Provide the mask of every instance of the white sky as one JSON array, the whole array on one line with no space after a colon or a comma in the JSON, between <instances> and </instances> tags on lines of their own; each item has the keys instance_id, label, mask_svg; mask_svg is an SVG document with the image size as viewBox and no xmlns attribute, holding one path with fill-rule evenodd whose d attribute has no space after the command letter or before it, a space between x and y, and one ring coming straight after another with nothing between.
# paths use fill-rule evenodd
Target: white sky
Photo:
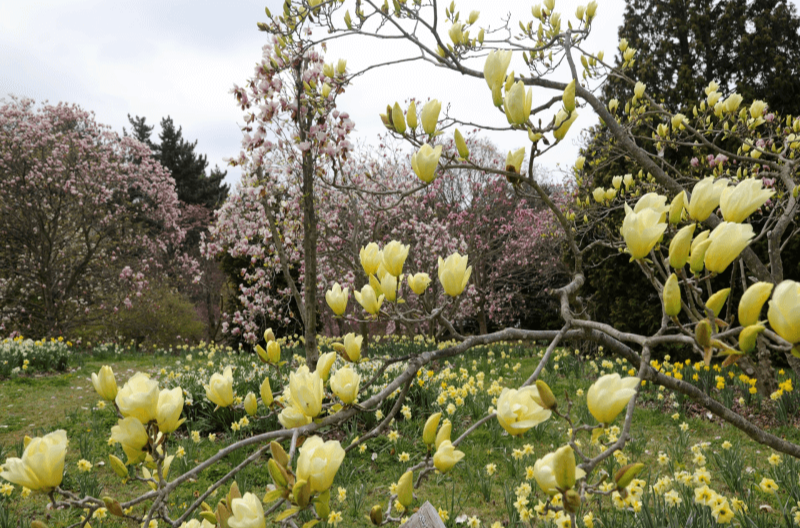
<instances>
[{"instance_id":1,"label":"white sky","mask_svg":"<svg viewBox=\"0 0 800 528\"><path fill-rule=\"evenodd\" d=\"M169 114L190 141L198 140L197 151L208 156L210 168L217 164L228 171L228 182L238 181L239 169L226 167L223 158L236 155L240 149L242 114L229 91L234 83L241 85L252 75L253 66L260 58L267 34L257 31L256 22L265 20L264 5L277 13L283 0L192 1L182 0L138 0L134 2L111 2L107 0L29 0L0 3L0 98L10 94L32 97L38 102L70 102L95 112L97 120L121 133L123 125L130 130L126 114L145 116L152 125ZM339 108L350 113L356 124L355 138L374 143L384 129L377 115L389 104L413 96L426 100L429 96L451 104L452 114L486 124L504 125L505 120L495 112L484 80L468 78L421 63L374 70L359 79L339 101ZM345 39L341 44L330 44L327 61L345 57L351 71L405 51L374 40ZM608 61L616 50L618 28L621 24L625 0L601 0L587 50L604 50ZM460 0L457 4L463 20L472 8L482 11L478 24L496 26L502 16L510 12L512 29L520 19L529 21L532 2L517 0ZM562 145L538 161L546 168L569 165L577 155L578 131L597 122L590 110L584 109ZM492 135L493 140L504 150L530 144L517 132ZM556 9L565 18L573 19L576 6L589 0L557 0ZM545 92L534 92L535 107ZM444 23L441 30L444 38L450 23Z\"/></svg>"}]
</instances>

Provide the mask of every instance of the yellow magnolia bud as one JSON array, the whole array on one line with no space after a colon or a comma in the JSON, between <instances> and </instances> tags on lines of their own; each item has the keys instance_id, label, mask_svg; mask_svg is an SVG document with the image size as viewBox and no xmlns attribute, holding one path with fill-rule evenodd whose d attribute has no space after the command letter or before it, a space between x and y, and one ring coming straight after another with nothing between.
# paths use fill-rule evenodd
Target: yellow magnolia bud
<instances>
[{"instance_id":1,"label":"yellow magnolia bud","mask_svg":"<svg viewBox=\"0 0 800 528\"><path fill-rule=\"evenodd\" d=\"M623 38L621 38L618 47L619 51L624 53L627 49L628 47L628 43L627 39Z\"/></svg>"},{"instance_id":2,"label":"yellow magnolia bud","mask_svg":"<svg viewBox=\"0 0 800 528\"><path fill-rule=\"evenodd\" d=\"M772 283L762 282L758 282L749 287L742 296L738 309L739 324L744 327L750 326L757 323L764 304L770 296L774 286Z\"/></svg>"},{"instance_id":3,"label":"yellow magnolia bud","mask_svg":"<svg viewBox=\"0 0 800 528\"><path fill-rule=\"evenodd\" d=\"M634 183L633 175L629 173L625 174L623 178L623 182L626 187L626 189L629 189Z\"/></svg>"},{"instance_id":4,"label":"yellow magnolia bud","mask_svg":"<svg viewBox=\"0 0 800 528\"><path fill-rule=\"evenodd\" d=\"M538 394L534 394L533 397L534 401L543 408L551 411L557 407L557 400L548 384L542 380L537 380L535 384Z\"/></svg>"},{"instance_id":5,"label":"yellow magnolia bud","mask_svg":"<svg viewBox=\"0 0 800 528\"><path fill-rule=\"evenodd\" d=\"M408 284L409 286L415 294L420 295L424 294L424 293L431 281L430 276L426 273L419 273L417 274L408 276Z\"/></svg>"},{"instance_id":6,"label":"yellow magnolia bud","mask_svg":"<svg viewBox=\"0 0 800 528\"><path fill-rule=\"evenodd\" d=\"M438 100L434 99L425 104L423 108L420 116L425 133L431 135L435 134L438 121L438 117L441 109L441 104Z\"/></svg>"},{"instance_id":7,"label":"yellow magnolia bud","mask_svg":"<svg viewBox=\"0 0 800 528\"><path fill-rule=\"evenodd\" d=\"M669 215L669 223L675 225L680 223L685 204L686 195L684 190L680 192L682 193L677 194L673 199L670 206Z\"/></svg>"},{"instance_id":8,"label":"yellow magnolia bud","mask_svg":"<svg viewBox=\"0 0 800 528\"><path fill-rule=\"evenodd\" d=\"M352 29L352 19L350 15L349 10L347 10L344 19L346 26L348 29Z\"/></svg>"},{"instance_id":9,"label":"yellow magnolia bud","mask_svg":"<svg viewBox=\"0 0 800 528\"><path fill-rule=\"evenodd\" d=\"M462 44L464 40L463 29L463 24L460 22L455 22L451 27L448 33L453 44L455 45Z\"/></svg>"},{"instance_id":10,"label":"yellow magnolia bud","mask_svg":"<svg viewBox=\"0 0 800 528\"><path fill-rule=\"evenodd\" d=\"M665 312L668 316L673 317L677 316L681 310L681 292L677 276L673 273L664 284L663 293L663 299L665 308Z\"/></svg>"},{"instance_id":11,"label":"yellow magnolia bud","mask_svg":"<svg viewBox=\"0 0 800 528\"><path fill-rule=\"evenodd\" d=\"M347 60L345 59L339 59L337 62L337 73L340 75L344 75L346 72Z\"/></svg>"},{"instance_id":12,"label":"yellow magnolia bud","mask_svg":"<svg viewBox=\"0 0 800 528\"><path fill-rule=\"evenodd\" d=\"M556 449L553 466L553 470L558 488L565 490L571 489L575 485L576 479L576 464L573 450L569 445Z\"/></svg>"},{"instance_id":13,"label":"yellow magnolia bud","mask_svg":"<svg viewBox=\"0 0 800 528\"><path fill-rule=\"evenodd\" d=\"M469 155L469 151L462 135L457 128L454 133L454 140L459 156L463 159L468 159Z\"/></svg>"},{"instance_id":14,"label":"yellow magnolia bud","mask_svg":"<svg viewBox=\"0 0 800 528\"><path fill-rule=\"evenodd\" d=\"M716 318L719 318L725 303L727 299L730 292L730 288L726 288L712 294L705 303L707 308L711 310Z\"/></svg>"},{"instance_id":15,"label":"yellow magnolia bud","mask_svg":"<svg viewBox=\"0 0 800 528\"><path fill-rule=\"evenodd\" d=\"M295 503L302 508L304 508L308 505L310 501L311 489L309 483L305 480L300 479L296 482L293 487L292 493Z\"/></svg>"},{"instance_id":16,"label":"yellow magnolia bud","mask_svg":"<svg viewBox=\"0 0 800 528\"><path fill-rule=\"evenodd\" d=\"M422 146L418 152L412 155L411 162L412 168L419 179L426 183L431 183L435 178L436 171L442 150L442 145L438 145L433 149L427 143Z\"/></svg>"},{"instance_id":17,"label":"yellow magnolia bud","mask_svg":"<svg viewBox=\"0 0 800 528\"><path fill-rule=\"evenodd\" d=\"M685 129L684 123L686 122L686 116L681 113L676 113L671 119L671 124L674 132Z\"/></svg>"},{"instance_id":18,"label":"yellow magnolia bud","mask_svg":"<svg viewBox=\"0 0 800 528\"><path fill-rule=\"evenodd\" d=\"M762 189L762 179L749 178L741 181L734 187L728 187L724 188L720 198L720 208L724 219L728 222L742 223L754 212L763 206L775 193L773 190L766 189Z\"/></svg>"},{"instance_id":19,"label":"yellow magnolia bud","mask_svg":"<svg viewBox=\"0 0 800 528\"><path fill-rule=\"evenodd\" d=\"M255 349L258 357L263 363L268 363L269 361L267 353L261 346L257 344Z\"/></svg>"},{"instance_id":20,"label":"yellow magnolia bud","mask_svg":"<svg viewBox=\"0 0 800 528\"><path fill-rule=\"evenodd\" d=\"M554 496L561 492L558 484L554 470L556 463L556 452L546 454L535 462L533 469L533 475L535 480L542 491L550 496ZM581 479L585 476L585 472L579 468L575 468L574 477L576 481ZM565 455L562 451L561 457Z\"/></svg>"},{"instance_id":21,"label":"yellow magnolia bud","mask_svg":"<svg viewBox=\"0 0 800 528\"><path fill-rule=\"evenodd\" d=\"M708 319L702 319L697 325L695 329L695 337L697 342L701 347L705 349L711 346L711 340L712 328L710 323Z\"/></svg>"},{"instance_id":22,"label":"yellow magnolia bud","mask_svg":"<svg viewBox=\"0 0 800 528\"><path fill-rule=\"evenodd\" d=\"M124 513L119 502L115 499L111 497L105 496L102 499L108 511L113 515L119 517L123 517Z\"/></svg>"},{"instance_id":23,"label":"yellow magnolia bud","mask_svg":"<svg viewBox=\"0 0 800 528\"><path fill-rule=\"evenodd\" d=\"M615 482L619 491L627 487L642 470L644 468L644 464L640 463L635 463L624 466L618 470L614 477Z\"/></svg>"},{"instance_id":24,"label":"yellow magnolia bud","mask_svg":"<svg viewBox=\"0 0 800 528\"><path fill-rule=\"evenodd\" d=\"M621 176L614 176L612 179L612 185L615 189L619 190L621 188L622 182L623 180Z\"/></svg>"},{"instance_id":25,"label":"yellow magnolia bud","mask_svg":"<svg viewBox=\"0 0 800 528\"><path fill-rule=\"evenodd\" d=\"M248 415L253 416L257 413L257 400L255 395L253 392L249 392L246 396L244 400L244 408Z\"/></svg>"},{"instance_id":26,"label":"yellow magnolia bud","mask_svg":"<svg viewBox=\"0 0 800 528\"><path fill-rule=\"evenodd\" d=\"M620 378L619 374L614 373L601 376L589 389L587 393L587 405L591 414L600 423L610 425L622 410L626 407L630 399L635 393L635 388L639 383L639 378L635 377Z\"/></svg>"},{"instance_id":27,"label":"yellow magnolia bud","mask_svg":"<svg viewBox=\"0 0 800 528\"><path fill-rule=\"evenodd\" d=\"M441 283L446 294L452 297L457 297L464 291L471 275L472 267L467 267L468 259L466 255L462 257L458 252L449 255L445 261L440 256L438 262L438 275Z\"/></svg>"},{"instance_id":28,"label":"yellow magnolia bud","mask_svg":"<svg viewBox=\"0 0 800 528\"><path fill-rule=\"evenodd\" d=\"M409 470L401 476L397 484L396 491L397 489L397 499L403 507L407 509L411 504L413 500L413 472Z\"/></svg>"},{"instance_id":29,"label":"yellow magnolia bud","mask_svg":"<svg viewBox=\"0 0 800 528\"><path fill-rule=\"evenodd\" d=\"M325 296L327 304L336 315L343 315L346 310L349 294L349 289L347 288L342 289L338 283L334 283L333 287L327 291Z\"/></svg>"},{"instance_id":30,"label":"yellow magnolia bud","mask_svg":"<svg viewBox=\"0 0 800 528\"><path fill-rule=\"evenodd\" d=\"M283 468L288 468L290 462L287 454L283 448L281 444L276 441L272 441L270 444L270 451L272 456L279 465Z\"/></svg>"},{"instance_id":31,"label":"yellow magnolia bud","mask_svg":"<svg viewBox=\"0 0 800 528\"><path fill-rule=\"evenodd\" d=\"M442 414L441 412L437 412L430 416L427 420L423 429L423 442L427 445L432 445L435 441L436 433Z\"/></svg>"},{"instance_id":32,"label":"yellow magnolia bud","mask_svg":"<svg viewBox=\"0 0 800 528\"><path fill-rule=\"evenodd\" d=\"M532 90L528 89L526 93L524 82L518 81L512 85L511 89L506 91L504 102L504 108L507 119L510 124L521 125L527 122L530 115L532 103Z\"/></svg>"},{"instance_id":33,"label":"yellow magnolia bud","mask_svg":"<svg viewBox=\"0 0 800 528\"><path fill-rule=\"evenodd\" d=\"M602 203L605 201L606 193L605 189L601 187L599 187L594 189L593 193L593 197L597 203Z\"/></svg>"},{"instance_id":34,"label":"yellow magnolia bud","mask_svg":"<svg viewBox=\"0 0 800 528\"><path fill-rule=\"evenodd\" d=\"M399 134L403 134L406 130L406 126L405 117L402 110L396 101L392 109L392 122L395 129Z\"/></svg>"},{"instance_id":35,"label":"yellow magnolia bud","mask_svg":"<svg viewBox=\"0 0 800 528\"><path fill-rule=\"evenodd\" d=\"M742 353L747 354L755 350L757 342L757 336L766 329L764 326L759 324L754 324L743 329L739 335L739 346Z\"/></svg>"},{"instance_id":36,"label":"yellow magnolia bud","mask_svg":"<svg viewBox=\"0 0 800 528\"><path fill-rule=\"evenodd\" d=\"M360 382L360 375L349 367L345 367L338 370L331 378L330 386L333 393L342 400L345 405L350 405L356 401L358 394Z\"/></svg>"},{"instance_id":37,"label":"yellow magnolia bud","mask_svg":"<svg viewBox=\"0 0 800 528\"><path fill-rule=\"evenodd\" d=\"M113 455L109 455L109 460L111 469L121 478L128 478L128 470L126 466L121 459Z\"/></svg>"},{"instance_id":38,"label":"yellow magnolia bud","mask_svg":"<svg viewBox=\"0 0 800 528\"><path fill-rule=\"evenodd\" d=\"M417 114L415 101L412 100L409 106L408 111L406 116L408 125L412 130L416 128L418 123L417 118Z\"/></svg>"},{"instance_id":39,"label":"yellow magnolia bud","mask_svg":"<svg viewBox=\"0 0 800 528\"><path fill-rule=\"evenodd\" d=\"M579 493L572 489L568 489L563 495L563 500L564 508L567 512L572 514L576 513L580 509L581 503L581 498Z\"/></svg>"},{"instance_id":40,"label":"yellow magnolia bud","mask_svg":"<svg viewBox=\"0 0 800 528\"><path fill-rule=\"evenodd\" d=\"M325 63L323 66L323 75L328 78L333 79L335 76L334 67L332 63L328 64L329 63Z\"/></svg>"},{"instance_id":41,"label":"yellow magnolia bud","mask_svg":"<svg viewBox=\"0 0 800 528\"><path fill-rule=\"evenodd\" d=\"M564 91L562 96L562 100L564 107L567 112L573 112L575 109L575 102L576 82L574 78L567 86Z\"/></svg>"},{"instance_id":42,"label":"yellow magnolia bud","mask_svg":"<svg viewBox=\"0 0 800 528\"><path fill-rule=\"evenodd\" d=\"M270 382L269 378L265 378L262 383L260 387L260 393L262 404L267 407L271 406L273 402L273 395L271 389Z\"/></svg>"},{"instance_id":43,"label":"yellow magnolia bud","mask_svg":"<svg viewBox=\"0 0 800 528\"><path fill-rule=\"evenodd\" d=\"M583 20L585 13L585 6L581 5L579 5L576 10L576 14L575 15L578 20Z\"/></svg>"},{"instance_id":44,"label":"yellow magnolia bud","mask_svg":"<svg viewBox=\"0 0 800 528\"><path fill-rule=\"evenodd\" d=\"M91 377L92 383L97 393L105 400L112 401L116 398L118 391L114 373L111 367L104 365L97 374L92 373Z\"/></svg>"},{"instance_id":45,"label":"yellow magnolia bud","mask_svg":"<svg viewBox=\"0 0 800 528\"><path fill-rule=\"evenodd\" d=\"M275 336L273 330L269 327L264 333L264 341L268 343L272 341L275 341Z\"/></svg>"},{"instance_id":46,"label":"yellow magnolia bud","mask_svg":"<svg viewBox=\"0 0 800 528\"><path fill-rule=\"evenodd\" d=\"M590 20L595 16L598 5L597 1L595 0L591 0L587 5L586 10L586 14L587 20Z\"/></svg>"},{"instance_id":47,"label":"yellow magnolia bud","mask_svg":"<svg viewBox=\"0 0 800 528\"><path fill-rule=\"evenodd\" d=\"M646 89L646 85L638 81L635 85L634 89L635 99L640 98L642 98L644 94Z\"/></svg>"},{"instance_id":48,"label":"yellow magnolia bud","mask_svg":"<svg viewBox=\"0 0 800 528\"><path fill-rule=\"evenodd\" d=\"M525 148L523 147L514 152L509 151L507 155L505 170L510 172L514 172L521 175L521 168L525 155Z\"/></svg>"},{"instance_id":49,"label":"yellow magnolia bud","mask_svg":"<svg viewBox=\"0 0 800 528\"><path fill-rule=\"evenodd\" d=\"M450 437L452 428L452 424L449 419L445 419L441 427L437 433L435 438L434 445L437 449L442 442L446 440L450 441Z\"/></svg>"},{"instance_id":50,"label":"yellow magnolia bud","mask_svg":"<svg viewBox=\"0 0 800 528\"><path fill-rule=\"evenodd\" d=\"M773 330L784 339L792 344L800 343L800 283L789 280L783 280L774 290L773 296L769 303L768 318L770 324Z\"/></svg>"},{"instance_id":51,"label":"yellow magnolia bud","mask_svg":"<svg viewBox=\"0 0 800 528\"><path fill-rule=\"evenodd\" d=\"M382 525L383 521L383 513L381 505L376 505L372 507L370 512L369 517L374 526L378 526Z\"/></svg>"},{"instance_id":52,"label":"yellow magnolia bud","mask_svg":"<svg viewBox=\"0 0 800 528\"><path fill-rule=\"evenodd\" d=\"M330 371L336 359L336 352L329 352L321 355L320 356L317 363L316 370L320 376L323 381L327 381L330 376Z\"/></svg>"},{"instance_id":53,"label":"yellow magnolia bud","mask_svg":"<svg viewBox=\"0 0 800 528\"><path fill-rule=\"evenodd\" d=\"M764 111L766 110L767 105L764 101L758 100L754 100L749 109L750 116L754 119L757 119L763 116Z\"/></svg>"},{"instance_id":54,"label":"yellow magnolia bud","mask_svg":"<svg viewBox=\"0 0 800 528\"><path fill-rule=\"evenodd\" d=\"M382 253L379 247L376 243L372 242L365 247L361 248L359 253L360 261L366 275L368 276L373 275L377 272L378 268L382 261Z\"/></svg>"},{"instance_id":55,"label":"yellow magnolia bud","mask_svg":"<svg viewBox=\"0 0 800 528\"><path fill-rule=\"evenodd\" d=\"M445 440L439 444L433 457L434 467L442 473L447 473L454 467L457 462L464 458L465 454L455 448L449 440Z\"/></svg>"},{"instance_id":56,"label":"yellow magnolia bud","mask_svg":"<svg viewBox=\"0 0 800 528\"><path fill-rule=\"evenodd\" d=\"M608 108L611 113L615 113L617 110L619 105L619 101L615 98L614 98L609 101Z\"/></svg>"},{"instance_id":57,"label":"yellow magnolia bud","mask_svg":"<svg viewBox=\"0 0 800 528\"><path fill-rule=\"evenodd\" d=\"M586 159L584 156L579 156L576 160L574 167L578 171L582 170L584 167Z\"/></svg>"},{"instance_id":58,"label":"yellow magnolia bud","mask_svg":"<svg viewBox=\"0 0 800 528\"><path fill-rule=\"evenodd\" d=\"M605 194L605 198L607 201L611 201L615 198L617 194L617 190L613 188L608 188L610 189L607 189Z\"/></svg>"},{"instance_id":59,"label":"yellow magnolia bud","mask_svg":"<svg viewBox=\"0 0 800 528\"><path fill-rule=\"evenodd\" d=\"M473 24L478 20L480 13L479 11L475 10L474 10L470 12L468 19L468 24L472 25Z\"/></svg>"},{"instance_id":60,"label":"yellow magnolia bud","mask_svg":"<svg viewBox=\"0 0 800 528\"><path fill-rule=\"evenodd\" d=\"M328 98L331 92L331 86L327 83L323 83L322 87L322 91L321 91L323 98Z\"/></svg>"},{"instance_id":61,"label":"yellow magnolia bud","mask_svg":"<svg viewBox=\"0 0 800 528\"><path fill-rule=\"evenodd\" d=\"M706 251L704 257L705 266L710 272L722 273L740 254L749 244L751 239L755 236L752 225L726 222L721 222L711 233L708 240L711 242Z\"/></svg>"}]
</instances>

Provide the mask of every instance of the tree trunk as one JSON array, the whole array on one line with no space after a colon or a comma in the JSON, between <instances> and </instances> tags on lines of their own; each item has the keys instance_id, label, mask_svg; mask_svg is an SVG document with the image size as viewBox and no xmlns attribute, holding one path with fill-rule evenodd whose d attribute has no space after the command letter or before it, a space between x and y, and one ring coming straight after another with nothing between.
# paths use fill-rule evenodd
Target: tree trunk
<instances>
[{"instance_id":1,"label":"tree trunk","mask_svg":"<svg viewBox=\"0 0 800 528\"><path fill-rule=\"evenodd\" d=\"M787 353L786 355L788 363L798 378L800 378L800 359L794 356L790 353Z\"/></svg>"},{"instance_id":2,"label":"tree trunk","mask_svg":"<svg viewBox=\"0 0 800 528\"><path fill-rule=\"evenodd\" d=\"M311 371L315 370L318 357L316 337L317 325L317 221L315 208L314 181L314 161L309 151L305 151L303 155L303 212L305 269L304 278L305 329L304 333L307 365ZM303 142L307 131L303 130L301 134Z\"/></svg>"},{"instance_id":3,"label":"tree trunk","mask_svg":"<svg viewBox=\"0 0 800 528\"><path fill-rule=\"evenodd\" d=\"M777 390L777 383L775 379L774 372L771 362L770 355L770 351L766 346L761 335L758 337L757 360L754 365L756 370L757 380L756 384L758 392L767 398Z\"/></svg>"},{"instance_id":4,"label":"tree trunk","mask_svg":"<svg viewBox=\"0 0 800 528\"><path fill-rule=\"evenodd\" d=\"M484 306L485 306L485 302L481 302L479 305L478 317L479 327L479 331L480 335L484 335L488 333L488 329L487 320L486 314Z\"/></svg>"}]
</instances>

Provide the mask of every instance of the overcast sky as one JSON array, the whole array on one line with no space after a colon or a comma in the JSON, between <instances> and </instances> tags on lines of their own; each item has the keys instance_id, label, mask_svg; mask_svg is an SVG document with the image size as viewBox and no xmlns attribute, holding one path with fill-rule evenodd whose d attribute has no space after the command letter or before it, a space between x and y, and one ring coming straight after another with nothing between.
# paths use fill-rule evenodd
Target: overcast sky
<instances>
[{"instance_id":1,"label":"overcast sky","mask_svg":"<svg viewBox=\"0 0 800 528\"><path fill-rule=\"evenodd\" d=\"M241 85L251 76L267 35L256 29L257 21L265 21L264 6L277 13L282 0L243 0L231 1L141 0L125 2L102 0L28 0L0 2L0 97L13 94L55 104L60 101L75 103L96 113L96 119L121 133L128 114L145 116L152 125L168 114L183 128L184 137L197 142L197 151L208 156L210 166L228 168L228 182L238 181L239 169L226 167L223 158L235 156L240 149L242 114L229 91L234 83ZM482 80L470 79L421 63L375 70L358 79L339 101L339 108L349 112L356 124L356 137L372 143L384 129L378 116L388 104L415 96L424 100L431 97L452 105L452 114L487 124L503 125L505 120L494 111L489 90ZM346 57L351 72L406 50L373 40L346 39L329 47L328 61ZM616 50L617 30L621 23L625 0L601 0L587 50L604 50L609 60ZM532 2L516 0L462 0L457 3L463 19L472 8L482 11L478 25L497 25L502 16L510 12L512 29L520 19L529 20ZM596 123L596 117L584 109L563 144L538 161L547 168L569 165L577 155L578 130ZM491 136L503 151L529 144L519 132ZM576 6L588 0L558 0L555 9L573 20ZM534 92L534 103L544 97L544 92Z\"/></svg>"}]
</instances>

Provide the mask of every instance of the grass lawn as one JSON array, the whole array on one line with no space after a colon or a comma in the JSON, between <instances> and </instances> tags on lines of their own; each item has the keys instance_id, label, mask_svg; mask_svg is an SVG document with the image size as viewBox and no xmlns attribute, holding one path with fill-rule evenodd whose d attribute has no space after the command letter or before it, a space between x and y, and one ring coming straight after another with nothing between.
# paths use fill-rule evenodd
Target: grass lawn
<instances>
[{"instance_id":1,"label":"grass lawn","mask_svg":"<svg viewBox=\"0 0 800 528\"><path fill-rule=\"evenodd\" d=\"M263 407L240 432L230 428L245 416L244 410L213 411L201 386L225 365L235 365L235 391L238 396L257 390L267 371L250 356L198 347L169 354L73 355L65 373L25 373L0 380L0 460L21 455L24 435L38 436L59 428L66 429L70 441L63 488L97 497L110 496L122 502L146 491L144 482L123 482L107 467L109 453L124 459L120 447L108 445L109 430L118 421L111 406L101 410L89 376L105 364L113 366L120 387L136 371L148 372L166 388L179 385L189 393L184 413L188 420L167 442L168 453L176 455L169 472L172 479L239 438L281 427ZM694 503L698 469L705 467L710 476L709 487L731 500L738 498L748 508L732 522L750 526L792 526L792 509L800 499L800 463L783 457L774 467L768 461L771 451L753 443L737 429L654 387L644 387L635 415L631 440L619 457L609 457L600 467L610 475L627 462L644 462L647 468L640 476L646 483L639 508L616 505L610 497L595 497L584 502L578 525L610 526L716 526L709 507ZM473 351L449 365L436 365L419 377L408 394L406 416L399 413L388 434L368 441L365 448L350 451L339 469L331 491L331 509L343 515L341 526L370 527L367 515L375 503L387 507L390 487L406 469L425 458L420 432L427 416L440 410L453 421L453 440L487 412L502 387L517 387L536 367L542 349L517 345L500 345ZM511 437L492 419L458 447L467 455L448 475L430 473L421 488L415 490L418 505L427 500L446 513L448 527L466 526L464 520L475 515L485 527L499 521L502 526L540 526L553 520L521 521L515 504L520 496L527 497L529 510L546 499L529 473L537 459L565 444L567 424L554 417L519 437ZM797 415L784 416L773 401L748 394L748 383L724 372L667 365L686 376L698 375L696 382L736 409L768 424L772 433L800 443ZM611 361L588 361L563 351L556 356L542 376L565 407L564 392L573 400L572 417L575 422L595 423L586 406L585 392L602 371L626 374L629 366ZM34 494L21 501L19 486L0 497L0 528L26 526L35 518L54 526L67 526L80 520L79 510L46 510L47 496ZM169 510L174 519L210 485L253 452L253 448L236 451L170 496ZM263 497L271 481L265 456L236 475L239 488ZM337 431L319 431L323 439L338 438L344 447L378 423L376 415L361 413ZM416 344L388 342L370 350L369 356L403 354ZM133 522L109 517L92 521L92 527L136 526ZM664 504L664 489L677 490L683 502L671 508ZM758 486L763 478L773 478L780 486L777 494L764 493ZM214 508L229 488L228 482L206 501ZM92 471L81 473L76 463L83 458L93 464ZM677 473L686 471L696 482L680 485ZM580 445L589 453L599 452L586 436ZM272 389L276 391L286 382L273 371ZM672 480L668 488L654 487L666 475ZM726 378L725 388L714 386L719 376ZM486 464L496 464L496 472L488 476ZM387 401L380 412L387 413L395 401ZM582 517L591 510L593 517L587 524ZM284 348L284 359L290 359L292 350ZM192 439L191 431L198 431L199 443ZM131 472L141 476L141 469L130 467ZM601 479L596 472L590 482ZM526 496L525 482L532 488ZM747 397L742 407L737 399Z\"/></svg>"}]
</instances>

